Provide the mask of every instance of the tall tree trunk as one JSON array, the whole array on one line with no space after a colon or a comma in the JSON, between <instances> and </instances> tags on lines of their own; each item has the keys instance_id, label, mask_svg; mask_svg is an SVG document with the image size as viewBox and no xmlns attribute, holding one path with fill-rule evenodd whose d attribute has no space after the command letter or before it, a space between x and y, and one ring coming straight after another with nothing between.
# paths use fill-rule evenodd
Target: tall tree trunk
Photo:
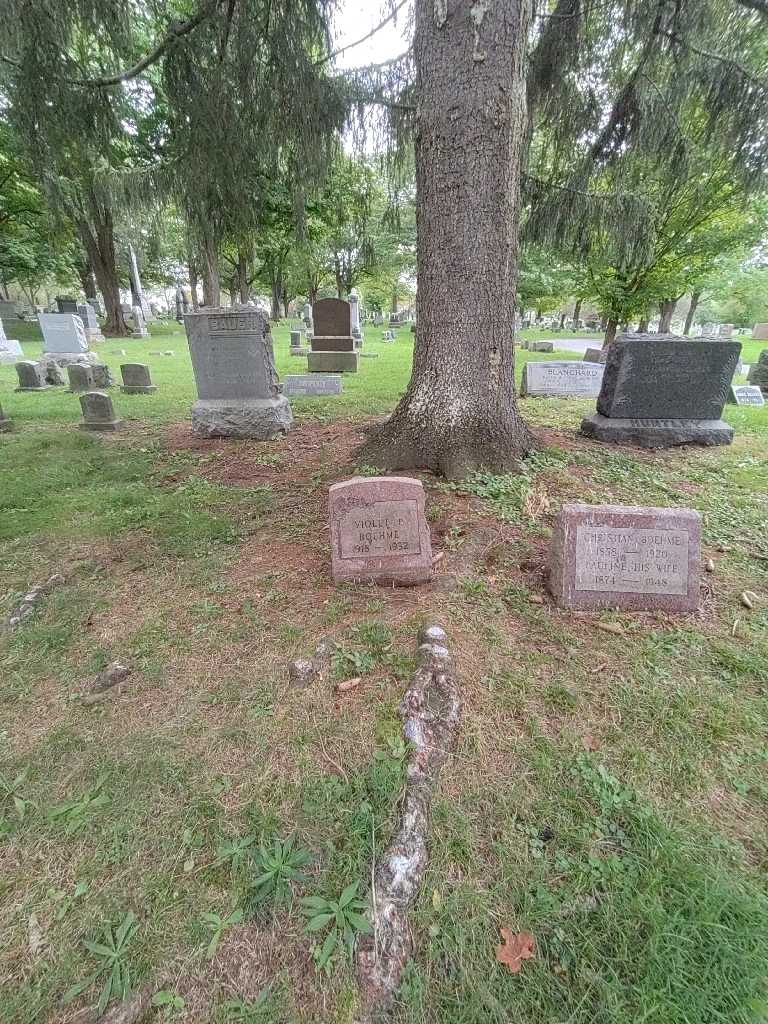
<instances>
[{"instance_id":1,"label":"tall tree trunk","mask_svg":"<svg viewBox=\"0 0 768 1024\"><path fill-rule=\"evenodd\" d=\"M695 314L701 297L702 291L700 290L692 291L690 305L686 317L683 332L685 336L689 336L694 319Z\"/></svg>"},{"instance_id":2,"label":"tall tree trunk","mask_svg":"<svg viewBox=\"0 0 768 1024\"><path fill-rule=\"evenodd\" d=\"M578 323L580 319L580 315L583 301L581 298L578 298L575 304L573 314L573 328L578 330Z\"/></svg>"},{"instance_id":3,"label":"tall tree trunk","mask_svg":"<svg viewBox=\"0 0 768 1024\"><path fill-rule=\"evenodd\" d=\"M190 285L190 297L193 311L197 311L199 307L198 293L197 291L199 279L198 269L196 261L192 258L188 256L188 270Z\"/></svg>"},{"instance_id":4,"label":"tall tree trunk","mask_svg":"<svg viewBox=\"0 0 768 1024\"><path fill-rule=\"evenodd\" d=\"M565 324L566 317L566 313L565 312L561 312L560 316L559 325L560 329L563 329Z\"/></svg>"},{"instance_id":5,"label":"tall tree trunk","mask_svg":"<svg viewBox=\"0 0 768 1024\"><path fill-rule=\"evenodd\" d=\"M291 300L288 295L287 291L284 286L282 296L283 313L285 318L288 319L289 315L289 305Z\"/></svg>"},{"instance_id":6,"label":"tall tree trunk","mask_svg":"<svg viewBox=\"0 0 768 1024\"><path fill-rule=\"evenodd\" d=\"M608 318L605 325L605 331L602 348L606 349L611 345L615 338L617 332L618 322L617 318Z\"/></svg>"},{"instance_id":7,"label":"tall tree trunk","mask_svg":"<svg viewBox=\"0 0 768 1024\"><path fill-rule=\"evenodd\" d=\"M514 373L514 312L517 284L521 157L526 135L526 45L530 16L530 0L507 0L502 4L481 4L473 0L455 0L450 5L429 0L416 0L415 10L417 234L417 330L412 376L407 390L389 421L367 442L365 455L375 464L399 468L426 467L456 480L482 467L497 471L513 470L535 444L517 409Z\"/></svg>"},{"instance_id":8,"label":"tall tree trunk","mask_svg":"<svg viewBox=\"0 0 768 1024\"><path fill-rule=\"evenodd\" d=\"M111 211L102 205L96 203L95 198L91 202L92 223L80 218L76 222L76 227L94 273L104 301L106 318L103 331L107 336L126 336L131 333L125 321L121 307L120 289L115 251L113 221Z\"/></svg>"},{"instance_id":9,"label":"tall tree trunk","mask_svg":"<svg viewBox=\"0 0 768 1024\"><path fill-rule=\"evenodd\" d=\"M237 277L238 281L239 300L241 304L245 304L249 301L250 295L249 279L248 275L249 263L248 252L241 248L238 252Z\"/></svg>"},{"instance_id":10,"label":"tall tree trunk","mask_svg":"<svg viewBox=\"0 0 768 1024\"><path fill-rule=\"evenodd\" d=\"M658 333L669 333L672 320L678 299L663 299L659 305L660 317Z\"/></svg>"},{"instance_id":11,"label":"tall tree trunk","mask_svg":"<svg viewBox=\"0 0 768 1024\"><path fill-rule=\"evenodd\" d=\"M202 256L203 264L202 269L203 301L204 305L217 307L221 305L220 267L218 245L210 233L206 235L202 249Z\"/></svg>"},{"instance_id":12,"label":"tall tree trunk","mask_svg":"<svg viewBox=\"0 0 768 1024\"><path fill-rule=\"evenodd\" d=\"M647 317L642 319L638 321L638 333L647 333L649 328L649 320Z\"/></svg>"},{"instance_id":13,"label":"tall tree trunk","mask_svg":"<svg viewBox=\"0 0 768 1024\"><path fill-rule=\"evenodd\" d=\"M337 296L339 299L343 298L344 290L344 280L342 266L338 254L334 254L334 266Z\"/></svg>"},{"instance_id":14,"label":"tall tree trunk","mask_svg":"<svg viewBox=\"0 0 768 1024\"><path fill-rule=\"evenodd\" d=\"M89 258L87 256L77 262L77 270L85 296L87 301L97 300L97 289L95 275Z\"/></svg>"},{"instance_id":15,"label":"tall tree trunk","mask_svg":"<svg viewBox=\"0 0 768 1024\"><path fill-rule=\"evenodd\" d=\"M274 321L280 321L281 317L282 275L279 271L273 271L271 278L271 319Z\"/></svg>"}]
</instances>

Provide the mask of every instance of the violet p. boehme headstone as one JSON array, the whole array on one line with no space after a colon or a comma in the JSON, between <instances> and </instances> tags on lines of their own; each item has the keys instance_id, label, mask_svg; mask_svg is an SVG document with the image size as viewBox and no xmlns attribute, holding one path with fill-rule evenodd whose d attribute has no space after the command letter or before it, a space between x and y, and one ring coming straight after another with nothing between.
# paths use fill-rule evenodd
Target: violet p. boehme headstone
<instances>
[{"instance_id":1,"label":"violet p. boehme headstone","mask_svg":"<svg viewBox=\"0 0 768 1024\"><path fill-rule=\"evenodd\" d=\"M121 391L126 394L153 394L157 389L152 383L149 367L145 364L132 363L130 364L122 364L120 368L122 378Z\"/></svg>"},{"instance_id":2,"label":"violet p. boehme headstone","mask_svg":"<svg viewBox=\"0 0 768 1024\"><path fill-rule=\"evenodd\" d=\"M124 425L124 421L116 419L112 400L107 394L97 391L91 391L80 396L80 402L83 414L83 421L78 425L82 429L96 431L116 431Z\"/></svg>"},{"instance_id":3,"label":"violet p. boehme headstone","mask_svg":"<svg viewBox=\"0 0 768 1024\"><path fill-rule=\"evenodd\" d=\"M279 392L269 323L265 314L252 307L203 307L197 312L186 314L184 319L199 399L192 407L193 432L206 437L244 437L268 440L285 433L292 427L293 419L290 404Z\"/></svg>"},{"instance_id":4,"label":"violet p. boehme headstone","mask_svg":"<svg viewBox=\"0 0 768 1024\"><path fill-rule=\"evenodd\" d=\"M46 390L48 386L45 381L44 373L40 363L29 360L23 360L16 363L16 368L19 384L15 390L21 392Z\"/></svg>"},{"instance_id":5,"label":"violet p. boehme headstone","mask_svg":"<svg viewBox=\"0 0 768 1024\"><path fill-rule=\"evenodd\" d=\"M394 585L410 585L428 582L432 575L432 555L429 529L424 512L425 495L422 483L418 480L402 477L359 477L330 486L329 495L330 531L333 576L336 581L365 581Z\"/></svg>"},{"instance_id":6,"label":"violet p. boehme headstone","mask_svg":"<svg viewBox=\"0 0 768 1024\"><path fill-rule=\"evenodd\" d=\"M742 345L737 342L713 340L689 340L679 336L626 334L618 337L609 348L596 413L582 420L581 431L584 435L602 441L634 444L641 447L653 448L692 443L706 445L731 444L734 429L721 419Z\"/></svg>"},{"instance_id":7,"label":"violet p. boehme headstone","mask_svg":"<svg viewBox=\"0 0 768 1024\"><path fill-rule=\"evenodd\" d=\"M604 370L604 364L570 360L557 360L559 361L531 362L523 363L521 390L521 395L531 397L597 397L600 391Z\"/></svg>"},{"instance_id":8,"label":"violet p. boehme headstone","mask_svg":"<svg viewBox=\"0 0 768 1024\"><path fill-rule=\"evenodd\" d=\"M631 610L654 609L685 612L695 610L699 603L699 580L701 519L698 511L682 508L662 508L635 506L594 506L582 504L565 504L557 518L551 543L549 587L558 604L566 608L581 609L619 608Z\"/></svg>"}]
</instances>

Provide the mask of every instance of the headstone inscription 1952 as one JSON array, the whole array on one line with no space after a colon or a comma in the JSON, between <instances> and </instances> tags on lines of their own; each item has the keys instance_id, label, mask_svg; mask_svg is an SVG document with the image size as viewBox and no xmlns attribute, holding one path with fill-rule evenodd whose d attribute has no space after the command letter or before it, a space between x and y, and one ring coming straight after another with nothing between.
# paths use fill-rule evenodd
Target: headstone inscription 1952
<instances>
[{"instance_id":1,"label":"headstone inscription 1952","mask_svg":"<svg viewBox=\"0 0 768 1024\"><path fill-rule=\"evenodd\" d=\"M691 611L698 608L701 518L697 512L689 509L630 506L593 506L581 504L565 504L557 518L551 545L549 587L558 604L568 608L587 609L614 607L633 610L660 609L671 611Z\"/></svg>"},{"instance_id":2,"label":"headstone inscription 1952","mask_svg":"<svg viewBox=\"0 0 768 1024\"><path fill-rule=\"evenodd\" d=\"M598 397L603 377L604 365L600 363L583 362L576 360L559 360L544 362L528 362L523 365L521 392L521 396L540 397L550 396L561 397Z\"/></svg>"},{"instance_id":3,"label":"headstone inscription 1952","mask_svg":"<svg viewBox=\"0 0 768 1024\"><path fill-rule=\"evenodd\" d=\"M731 444L734 431L721 417L742 347L739 342L690 340L673 335L626 334L618 337L609 348L596 413L582 420L581 433L597 440L655 448L689 443L707 445Z\"/></svg>"},{"instance_id":4,"label":"headstone inscription 1952","mask_svg":"<svg viewBox=\"0 0 768 1024\"><path fill-rule=\"evenodd\" d=\"M396 585L411 585L430 581L432 574L432 556L429 530L424 511L424 488L419 480L401 477L359 477L330 486L329 495L330 530L333 574L336 581L367 581Z\"/></svg>"},{"instance_id":5,"label":"headstone inscription 1952","mask_svg":"<svg viewBox=\"0 0 768 1024\"><path fill-rule=\"evenodd\" d=\"M765 400L761 388L756 385L732 385L730 391L729 403L741 406L754 406L761 407L765 405Z\"/></svg>"},{"instance_id":6,"label":"headstone inscription 1952","mask_svg":"<svg viewBox=\"0 0 768 1024\"><path fill-rule=\"evenodd\" d=\"M206 307L184 315L184 320L199 399L192 407L192 424L194 432L203 436L244 437L269 440L287 432L294 422L288 399L279 393L269 322L265 314L252 307Z\"/></svg>"}]
</instances>

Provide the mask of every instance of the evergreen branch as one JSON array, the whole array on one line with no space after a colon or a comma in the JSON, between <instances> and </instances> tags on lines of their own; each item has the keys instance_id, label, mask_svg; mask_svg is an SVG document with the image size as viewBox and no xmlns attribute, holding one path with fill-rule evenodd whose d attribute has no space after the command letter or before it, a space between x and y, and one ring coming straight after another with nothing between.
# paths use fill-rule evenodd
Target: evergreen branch
<instances>
[{"instance_id":1,"label":"evergreen branch","mask_svg":"<svg viewBox=\"0 0 768 1024\"><path fill-rule=\"evenodd\" d=\"M672 31L661 31L660 34L668 38L675 44L698 56L725 64L741 74L745 79L764 89L768 83L764 79L758 78L736 61L729 57L724 56L715 52L702 49L686 41L679 33Z\"/></svg>"},{"instance_id":2,"label":"evergreen branch","mask_svg":"<svg viewBox=\"0 0 768 1024\"><path fill-rule=\"evenodd\" d=\"M113 75L90 79L79 79L73 80L73 84L97 88L109 87L135 78L159 59L170 45L191 32L214 13L222 0L207 0L196 14L183 23L173 22L168 33L147 55L130 68Z\"/></svg>"},{"instance_id":3,"label":"evergreen branch","mask_svg":"<svg viewBox=\"0 0 768 1024\"><path fill-rule=\"evenodd\" d=\"M347 45L332 52L318 61L315 62L315 66L321 66L326 63L345 52L361 44L369 39L396 17L400 10L404 7L408 0L401 0L391 11L389 15L364 36L354 42Z\"/></svg>"},{"instance_id":4,"label":"evergreen branch","mask_svg":"<svg viewBox=\"0 0 768 1024\"><path fill-rule=\"evenodd\" d=\"M763 16L768 18L768 0L738 0L741 6L757 12Z\"/></svg>"}]
</instances>

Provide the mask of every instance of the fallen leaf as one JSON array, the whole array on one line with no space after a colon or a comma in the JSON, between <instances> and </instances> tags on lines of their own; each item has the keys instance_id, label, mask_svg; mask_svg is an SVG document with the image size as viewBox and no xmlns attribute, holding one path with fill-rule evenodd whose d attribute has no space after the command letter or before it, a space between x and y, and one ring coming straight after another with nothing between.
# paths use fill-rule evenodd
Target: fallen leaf
<instances>
[{"instance_id":1,"label":"fallen leaf","mask_svg":"<svg viewBox=\"0 0 768 1024\"><path fill-rule=\"evenodd\" d=\"M339 693L347 692L357 687L361 681L361 676L340 682L336 686L336 691Z\"/></svg>"},{"instance_id":2,"label":"fallen leaf","mask_svg":"<svg viewBox=\"0 0 768 1024\"><path fill-rule=\"evenodd\" d=\"M605 632L620 636L625 636L624 628L620 623L614 622L597 622L595 624L596 628L600 629Z\"/></svg>"},{"instance_id":3,"label":"fallen leaf","mask_svg":"<svg viewBox=\"0 0 768 1024\"><path fill-rule=\"evenodd\" d=\"M534 936L527 932L513 933L507 928L501 927L500 932L503 944L496 947L496 958L498 962L506 965L512 973L518 973L521 968L522 960L535 958L535 941Z\"/></svg>"},{"instance_id":4,"label":"fallen leaf","mask_svg":"<svg viewBox=\"0 0 768 1024\"><path fill-rule=\"evenodd\" d=\"M585 750L592 752L596 751L601 748L599 741L591 734L585 734L582 738L582 744Z\"/></svg>"},{"instance_id":5,"label":"fallen leaf","mask_svg":"<svg viewBox=\"0 0 768 1024\"><path fill-rule=\"evenodd\" d=\"M45 943L44 931L40 924L36 914L32 913L28 920L28 938L29 948L32 955L36 956L44 949Z\"/></svg>"},{"instance_id":6,"label":"fallen leaf","mask_svg":"<svg viewBox=\"0 0 768 1024\"><path fill-rule=\"evenodd\" d=\"M589 669L588 674L598 675L604 671L608 666L608 662L602 663L593 669Z\"/></svg>"},{"instance_id":7,"label":"fallen leaf","mask_svg":"<svg viewBox=\"0 0 768 1024\"><path fill-rule=\"evenodd\" d=\"M544 605L544 598L540 595L534 594L529 597L529 602L535 604L540 605Z\"/></svg>"}]
</instances>

